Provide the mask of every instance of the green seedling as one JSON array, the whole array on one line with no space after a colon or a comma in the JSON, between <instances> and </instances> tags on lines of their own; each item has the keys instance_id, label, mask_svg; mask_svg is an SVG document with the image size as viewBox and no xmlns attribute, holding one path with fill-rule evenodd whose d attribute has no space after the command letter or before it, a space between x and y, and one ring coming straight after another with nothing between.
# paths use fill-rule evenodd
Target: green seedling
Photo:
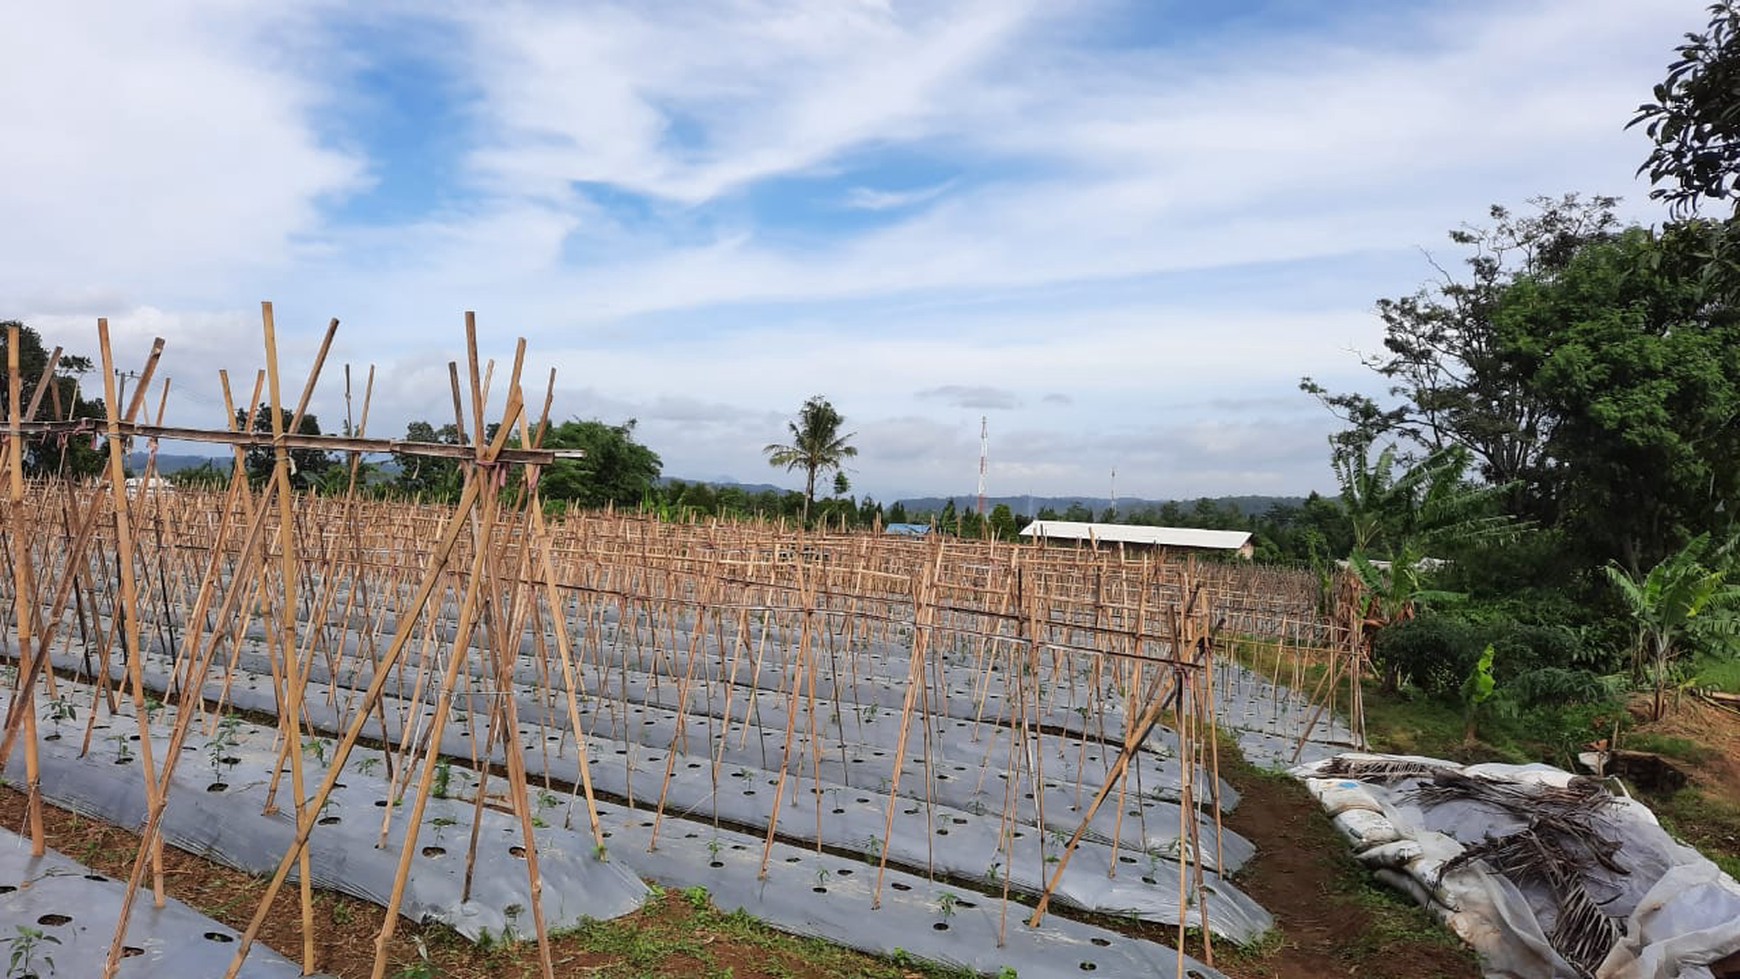
<instances>
[{"instance_id":1,"label":"green seedling","mask_svg":"<svg viewBox=\"0 0 1740 979\"><path fill-rule=\"evenodd\" d=\"M56 736L60 734L61 724L66 721L76 721L77 715L76 705L64 694L51 700L47 707L47 716L54 724Z\"/></svg>"},{"instance_id":2,"label":"green seedling","mask_svg":"<svg viewBox=\"0 0 1740 979\"><path fill-rule=\"evenodd\" d=\"M45 975L52 976L56 971L52 957L46 953L43 946L62 944L58 938L40 929L18 925L14 936L2 940L9 946L7 978L12 979ZM46 970L46 974L37 966L38 960Z\"/></svg>"}]
</instances>

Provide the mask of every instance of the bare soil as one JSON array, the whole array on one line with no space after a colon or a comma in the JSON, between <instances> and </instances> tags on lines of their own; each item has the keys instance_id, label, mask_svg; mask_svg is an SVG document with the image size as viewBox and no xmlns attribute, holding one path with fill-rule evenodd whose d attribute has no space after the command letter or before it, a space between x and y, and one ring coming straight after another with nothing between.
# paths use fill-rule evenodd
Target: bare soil
<instances>
[{"instance_id":1,"label":"bare soil","mask_svg":"<svg viewBox=\"0 0 1740 979\"><path fill-rule=\"evenodd\" d=\"M1306 979L1355 975L1375 979L1474 979L1480 975L1472 954L1443 926L1422 909L1371 880L1312 797L1297 781L1244 769L1228 777L1243 797L1225 824L1257 845L1257 857L1237 876L1238 885L1275 916L1280 939L1261 949L1217 955L1215 965L1237 979Z\"/></svg>"}]
</instances>

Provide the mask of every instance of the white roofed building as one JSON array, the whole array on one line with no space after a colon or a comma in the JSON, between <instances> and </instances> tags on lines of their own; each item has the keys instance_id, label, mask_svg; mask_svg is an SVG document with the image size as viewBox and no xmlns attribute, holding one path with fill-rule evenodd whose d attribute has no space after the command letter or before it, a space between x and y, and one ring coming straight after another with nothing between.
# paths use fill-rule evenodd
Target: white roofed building
<instances>
[{"instance_id":1,"label":"white roofed building","mask_svg":"<svg viewBox=\"0 0 1740 979\"><path fill-rule=\"evenodd\" d=\"M1254 552L1250 532L1055 520L1035 520L1020 532L1021 536L1040 543L1099 544L1127 547L1143 547L1206 551L1234 554L1249 559Z\"/></svg>"}]
</instances>

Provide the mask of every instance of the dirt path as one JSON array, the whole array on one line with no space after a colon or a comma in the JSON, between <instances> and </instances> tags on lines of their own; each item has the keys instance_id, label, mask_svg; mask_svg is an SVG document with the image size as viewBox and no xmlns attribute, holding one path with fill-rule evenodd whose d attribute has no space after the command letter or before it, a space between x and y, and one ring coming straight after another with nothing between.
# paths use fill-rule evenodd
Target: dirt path
<instances>
[{"instance_id":1,"label":"dirt path","mask_svg":"<svg viewBox=\"0 0 1740 979\"><path fill-rule=\"evenodd\" d=\"M1422 909L1371 880L1303 786L1293 780L1245 769L1230 776L1243 798L1225 824L1256 843L1258 855L1241 873L1236 883L1276 917L1279 938L1256 950L1217 955L1215 965L1237 979L1299 979L1355 975L1372 979L1472 979L1481 975L1470 952L1443 926Z\"/></svg>"}]
</instances>

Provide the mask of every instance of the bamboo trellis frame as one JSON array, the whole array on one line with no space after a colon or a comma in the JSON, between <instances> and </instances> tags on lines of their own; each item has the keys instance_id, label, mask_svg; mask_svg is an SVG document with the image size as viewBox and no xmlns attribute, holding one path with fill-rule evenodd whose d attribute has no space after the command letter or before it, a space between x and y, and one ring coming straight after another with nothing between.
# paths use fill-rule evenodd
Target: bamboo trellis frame
<instances>
[{"instance_id":1,"label":"bamboo trellis frame","mask_svg":"<svg viewBox=\"0 0 1740 979\"><path fill-rule=\"evenodd\" d=\"M480 780L474 802L508 810L521 826L532 894L540 888L523 726L535 727L550 791L548 755L577 758L567 810L580 806L597 847L604 845L584 734L602 718L630 723L629 674L650 691L719 707L680 717L660 762L667 790L679 751L706 761L717 786L727 743L749 744L762 703L783 708L782 738L766 746L775 799L765 845L785 837L779 815L793 800L786 777L820 772L824 741L845 744L879 706L865 695L897 669L906 680L878 869L878 902L897 806L932 805L934 722L965 699L976 706L961 722L975 740L1004 731L1010 757L998 826L1013 862L1020 788L1048 784L1046 754L1065 751L1083 818L1056 858L1032 919L1037 923L1099 804L1114 798L1121 828L1126 802L1149 791L1126 774L1163 715L1173 718L1182 764L1180 920L1200 897L1207 846L1190 812L1219 796L1213 657L1218 635L1274 650L1277 673L1342 642L1317 613L1316 588L1306 575L1248 566L1169 561L1162 555L943 539L915 541L707 518L668 522L612 511L545 516L536 475L560 456L538 447L553 399L553 375L535 425L520 387L525 344L517 346L492 442L434 446L365 437L373 370L354 437L289 435L314 394L335 320L292 411L284 412L270 306L262 307L267 366L238 428L226 375L224 430L164 427L161 388L154 423L138 422L162 347L159 342L124 413L110 390L106 437L114 448L133 438L191 438L233 447L236 467L225 490L128 493L116 450L100 484L26 481L21 462L28 436L83 437L83 423L40 421L20 403L16 364L8 407L4 515L12 569L3 616L19 661L0 764L19 737L26 743L33 845L42 846L32 687L56 683L49 653L72 650L75 631L61 626L73 605L93 678L87 748L113 663L127 667L120 695L104 712L136 715L150 812L127 890L127 909L150 867L155 901L162 903L159 825L183 737L216 726L251 632L263 632L277 706L279 772L287 769L297 830L230 968L233 976L291 867L299 865L304 968L315 968L307 846L333 785L371 717L401 734L383 747L393 791L413 795L402 817L386 807L380 833L399 817L408 828L373 970L381 977L421 824L454 703L484 697L486 716L463 716ZM356 480L361 454L382 451L458 458L466 482L457 506L363 499ZM484 432L495 371L479 361L475 321L468 316L466 370L451 364L456 424L473 434ZM173 657L174 681L161 697L178 708L161 770L151 755L144 629ZM340 707L349 719L321 785L304 784L301 763L306 704ZM303 447L348 453L349 482L340 497L292 494L288 451ZM252 445L275 450L271 480L251 487L242 455ZM541 906L531 903L544 975L552 975ZM819 852L828 832L819 788L810 835ZM521 716L514 690L528 691L548 709ZM253 411L272 410L273 436L253 434ZM492 752L500 750L504 792L490 794ZM670 819L662 790L656 799L626 800ZM914 762L918 802L898 790ZM128 912L124 909L108 967L114 974ZM1047 718L1077 712L1082 722L1066 731ZM433 718L390 714L434 702ZM531 678L516 673L529 633ZM388 684L414 692L388 706ZM99 326L106 370L111 364L105 324Z\"/></svg>"}]
</instances>

